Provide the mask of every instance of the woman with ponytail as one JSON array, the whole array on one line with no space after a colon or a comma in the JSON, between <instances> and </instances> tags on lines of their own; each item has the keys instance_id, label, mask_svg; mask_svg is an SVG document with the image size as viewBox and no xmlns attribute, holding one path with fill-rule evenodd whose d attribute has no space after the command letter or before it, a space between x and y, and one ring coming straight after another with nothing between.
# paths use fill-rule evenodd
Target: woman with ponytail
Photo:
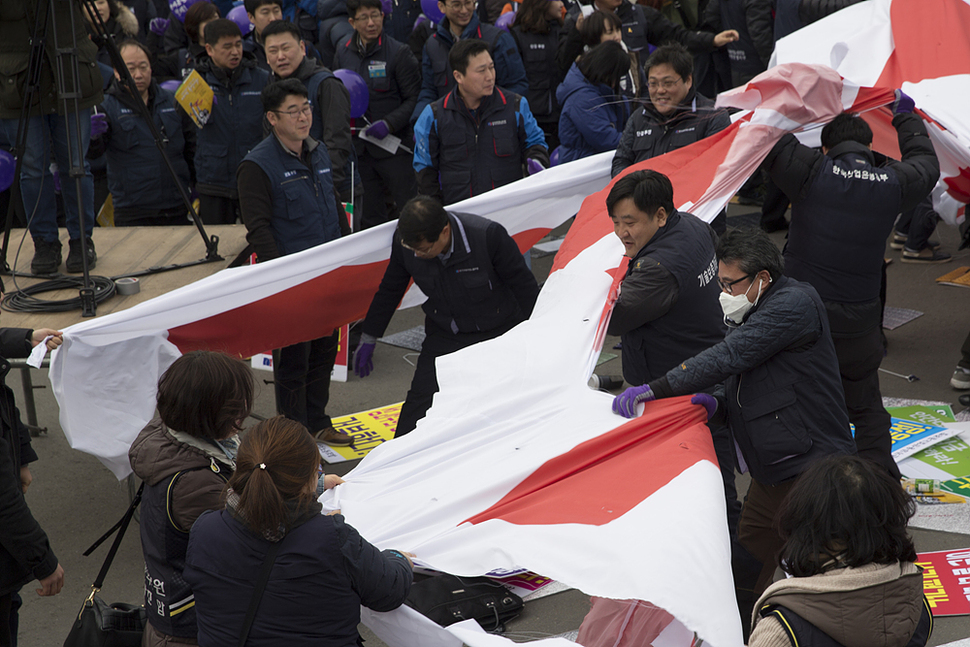
<instances>
[{"instance_id":1,"label":"woman with ponytail","mask_svg":"<svg viewBox=\"0 0 970 647\"><path fill-rule=\"evenodd\" d=\"M289 647L354 647L359 644L360 605L379 611L389 611L401 605L408 595L412 578L410 558L395 550L378 551L338 514L323 516L316 495L321 456L315 441L301 424L280 416L259 423L245 435L236 457L236 470L229 482L225 509L202 514L191 530L184 574L194 593L199 630L198 639L201 647L237 647L263 564L273 563L245 644L255 647L285 644ZM273 544L278 544L275 561L266 559ZM328 477L328 488L341 481L336 477Z\"/></svg>"}]
</instances>

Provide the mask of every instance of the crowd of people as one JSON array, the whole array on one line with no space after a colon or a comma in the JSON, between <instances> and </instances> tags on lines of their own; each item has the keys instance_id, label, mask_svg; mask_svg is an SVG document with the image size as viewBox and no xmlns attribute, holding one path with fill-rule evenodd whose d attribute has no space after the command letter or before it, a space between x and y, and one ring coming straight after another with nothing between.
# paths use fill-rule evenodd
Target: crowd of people
<instances>
[{"instance_id":1,"label":"crowd of people","mask_svg":"<svg viewBox=\"0 0 970 647\"><path fill-rule=\"evenodd\" d=\"M777 645L781 625L828 631L810 592L832 593L873 607L873 580L907 617L896 629L925 642L925 617L913 584L915 553L904 529L912 509L903 497L878 383L887 238L908 263L949 261L931 235L938 219L927 196L939 177L939 162L911 99L898 90L892 108L902 159L889 161L871 150L872 131L861 117L844 113L822 128L822 150L807 148L789 134L778 143L741 193L762 197L762 228L726 230L726 211L709 224L674 207L675 186L661 173L627 168L723 131L731 120L710 98L765 71L776 39L852 1L717 0L671 3L624 0L438 1L438 15L423 16L418 3L375 0L247 0L235 9L225 0L167 4L161 0L96 0L97 16L66 3L53 4L57 28L42 50L40 82L32 97L22 81L28 65L0 69L0 145L11 149L28 125L14 202L34 240L33 274L54 275L62 264L55 195L60 193L69 237L68 273L95 268L94 216L110 193L115 227L191 224L183 194L196 200L203 225L243 224L257 262L267 262L396 219L390 262L361 327L353 365L361 379L373 371L375 346L411 281L427 295L425 339L395 435L414 430L439 390L434 358L503 334L531 315L540 287L514 240L500 224L444 207L574 159L615 151L607 210L630 261L608 330L621 338L625 390L614 399L614 413L634 418L643 402L686 394L705 409L723 477L739 600L752 645ZM321 515L316 496L342 480L322 473L316 441L346 447L353 439L333 426L327 407L338 337L328 335L273 351L278 414L236 438L253 405L253 377L243 364L218 353L192 352L175 361L158 384L158 414L130 448L131 468L146 484L141 523L149 623L144 644L233 645L244 626L252 644L314 644L355 645L360 605L389 611L405 601L412 577L409 554L375 549L338 515ZM64 573L23 499L34 454L8 388L0 401L3 508L18 536L0 550L0 646L16 643L18 590L31 579L41 580L41 596L59 592ZM5 0L0 11L0 61L27 59L38 9L32 0ZM816 517L864 509L873 501L886 508L871 525L884 534L855 552L853 531L833 525L835 536L805 534ZM212 106L202 126L179 103L173 89L193 73L213 90ZM37 343L60 344L57 330L3 330L2 356L24 355ZM76 100L70 111L59 95L57 48L77 42ZM952 386L970 390L970 337ZM734 487L735 467L753 477L742 504ZM764 232L789 229L783 253ZM341 70L362 79L367 92L351 91ZM779 566L793 578L773 585ZM325 612L305 615L326 597Z\"/></svg>"}]
</instances>

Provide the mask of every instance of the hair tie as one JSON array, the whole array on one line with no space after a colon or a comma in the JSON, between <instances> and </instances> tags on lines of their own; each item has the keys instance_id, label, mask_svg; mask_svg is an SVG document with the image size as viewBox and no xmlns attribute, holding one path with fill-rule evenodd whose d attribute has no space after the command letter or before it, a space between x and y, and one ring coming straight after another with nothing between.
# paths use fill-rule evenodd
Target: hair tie
<instances>
[{"instance_id":1,"label":"hair tie","mask_svg":"<svg viewBox=\"0 0 970 647\"><path fill-rule=\"evenodd\" d=\"M259 466L260 469L265 470L266 470L266 464L264 463L260 463Z\"/></svg>"}]
</instances>

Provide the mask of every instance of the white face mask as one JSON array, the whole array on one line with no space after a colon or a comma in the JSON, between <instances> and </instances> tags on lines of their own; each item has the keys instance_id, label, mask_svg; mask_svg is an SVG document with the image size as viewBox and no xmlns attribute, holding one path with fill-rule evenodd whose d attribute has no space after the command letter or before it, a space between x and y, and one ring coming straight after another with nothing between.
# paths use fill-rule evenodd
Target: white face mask
<instances>
[{"instance_id":1,"label":"white face mask","mask_svg":"<svg viewBox=\"0 0 970 647\"><path fill-rule=\"evenodd\" d=\"M747 293L754 284L749 285L748 289L745 293L736 295L730 295L722 291L719 296L719 300L724 316L724 320L725 324L734 327L740 326L746 313L756 304L760 298L762 280L759 279L758 295L754 303L748 300Z\"/></svg>"}]
</instances>

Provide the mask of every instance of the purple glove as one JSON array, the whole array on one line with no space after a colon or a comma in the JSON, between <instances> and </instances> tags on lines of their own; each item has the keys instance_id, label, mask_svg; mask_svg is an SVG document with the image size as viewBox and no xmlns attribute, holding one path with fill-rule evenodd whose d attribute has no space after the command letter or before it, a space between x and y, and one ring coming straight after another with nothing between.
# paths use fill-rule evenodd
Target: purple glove
<instances>
[{"instance_id":1,"label":"purple glove","mask_svg":"<svg viewBox=\"0 0 970 647\"><path fill-rule=\"evenodd\" d=\"M161 17L156 17L150 21L149 28L151 32L159 36L163 36L169 25L169 20Z\"/></svg>"},{"instance_id":2,"label":"purple glove","mask_svg":"<svg viewBox=\"0 0 970 647\"><path fill-rule=\"evenodd\" d=\"M371 125L364 130L364 134L375 139L383 139L389 135L389 129L384 119Z\"/></svg>"},{"instance_id":3,"label":"purple glove","mask_svg":"<svg viewBox=\"0 0 970 647\"><path fill-rule=\"evenodd\" d=\"M376 345L375 343L360 343L355 353L354 360L354 372L358 377L363 378L369 375L373 369L373 355Z\"/></svg>"},{"instance_id":4,"label":"purple glove","mask_svg":"<svg viewBox=\"0 0 970 647\"><path fill-rule=\"evenodd\" d=\"M892 105L892 110L894 114L911 113L915 110L915 101L899 89L895 89L895 99Z\"/></svg>"},{"instance_id":5,"label":"purple glove","mask_svg":"<svg viewBox=\"0 0 970 647\"><path fill-rule=\"evenodd\" d=\"M710 420L716 413L718 405L716 398L714 396L704 393L699 393L692 396L691 401L690 399L691 404L700 405L706 409L707 413L707 419Z\"/></svg>"},{"instance_id":6,"label":"purple glove","mask_svg":"<svg viewBox=\"0 0 970 647\"><path fill-rule=\"evenodd\" d=\"M547 169L540 162L532 158L527 158L527 167L528 175L533 175Z\"/></svg>"},{"instance_id":7,"label":"purple glove","mask_svg":"<svg viewBox=\"0 0 970 647\"><path fill-rule=\"evenodd\" d=\"M633 418L637 416L637 404L641 402L653 401L656 397L648 385L630 387L619 395L615 397L612 406L613 413L629 418Z\"/></svg>"},{"instance_id":8,"label":"purple glove","mask_svg":"<svg viewBox=\"0 0 970 647\"><path fill-rule=\"evenodd\" d=\"M107 115L100 113L93 113L90 118L90 139L97 139L107 132L108 128L108 124Z\"/></svg>"}]
</instances>

